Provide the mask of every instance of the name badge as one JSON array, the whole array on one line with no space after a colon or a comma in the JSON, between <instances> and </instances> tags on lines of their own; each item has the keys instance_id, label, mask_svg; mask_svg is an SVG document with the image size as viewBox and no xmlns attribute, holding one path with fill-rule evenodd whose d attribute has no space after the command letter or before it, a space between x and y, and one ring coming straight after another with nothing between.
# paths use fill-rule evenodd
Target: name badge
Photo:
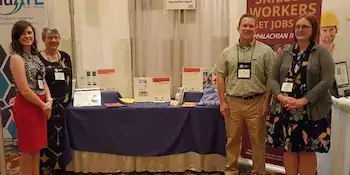
<instances>
[{"instance_id":1,"label":"name badge","mask_svg":"<svg viewBox=\"0 0 350 175\"><path fill-rule=\"evenodd\" d=\"M288 93L292 92L294 84L295 83L285 82L282 84L281 91L284 92L288 92Z\"/></svg>"},{"instance_id":2,"label":"name badge","mask_svg":"<svg viewBox=\"0 0 350 175\"><path fill-rule=\"evenodd\" d=\"M64 81L65 80L65 76L63 72L56 72L54 73L55 77L55 80L63 80Z\"/></svg>"},{"instance_id":3,"label":"name badge","mask_svg":"<svg viewBox=\"0 0 350 175\"><path fill-rule=\"evenodd\" d=\"M238 73L237 75L239 79L250 79L251 75L251 63L238 63Z\"/></svg>"},{"instance_id":4,"label":"name badge","mask_svg":"<svg viewBox=\"0 0 350 175\"><path fill-rule=\"evenodd\" d=\"M38 86L40 90L44 90L44 84L43 80L38 80Z\"/></svg>"}]
</instances>

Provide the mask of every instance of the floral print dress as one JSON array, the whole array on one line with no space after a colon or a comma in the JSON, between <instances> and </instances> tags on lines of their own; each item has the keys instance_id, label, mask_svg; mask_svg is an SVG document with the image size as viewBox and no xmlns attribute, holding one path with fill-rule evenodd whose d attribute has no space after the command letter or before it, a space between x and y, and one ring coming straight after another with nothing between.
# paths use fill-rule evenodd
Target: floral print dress
<instances>
[{"instance_id":1,"label":"floral print dress","mask_svg":"<svg viewBox=\"0 0 350 175\"><path fill-rule=\"evenodd\" d=\"M272 106L275 112L271 113L267 121L267 134L266 143L268 147L282 147L285 151L300 152L316 152L325 153L329 151L330 147L330 134L331 136L330 118L331 112L324 118L317 121L312 121L310 116L307 115L307 106L294 110L289 111L276 99L276 104ZM298 99L304 97L307 92L306 76L308 60L308 56L307 51L303 53L299 53L299 51L295 51L291 67L285 81L292 82L294 83L293 89L291 93L287 93L287 95Z\"/></svg>"}]
</instances>

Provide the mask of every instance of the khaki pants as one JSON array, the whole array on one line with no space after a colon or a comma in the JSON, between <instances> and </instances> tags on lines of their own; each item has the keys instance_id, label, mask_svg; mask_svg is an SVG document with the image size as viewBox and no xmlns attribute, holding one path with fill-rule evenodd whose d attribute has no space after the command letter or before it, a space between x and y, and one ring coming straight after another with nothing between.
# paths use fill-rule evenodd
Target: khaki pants
<instances>
[{"instance_id":1,"label":"khaki pants","mask_svg":"<svg viewBox=\"0 0 350 175\"><path fill-rule=\"evenodd\" d=\"M249 139L252 146L252 161L253 159L252 173L261 174L265 174L265 163L266 147L265 149L266 117L261 117L264 100L264 97L262 96L254 99L249 100L245 100L237 98L231 97L226 97L227 101L229 110L229 116L227 119L225 116L226 133L227 137L226 151L227 155L227 162L225 170L225 175L238 175L239 173L237 162L240 155L240 148L242 133L243 126L243 122L245 122L247 126L249 134Z\"/></svg>"}]
</instances>

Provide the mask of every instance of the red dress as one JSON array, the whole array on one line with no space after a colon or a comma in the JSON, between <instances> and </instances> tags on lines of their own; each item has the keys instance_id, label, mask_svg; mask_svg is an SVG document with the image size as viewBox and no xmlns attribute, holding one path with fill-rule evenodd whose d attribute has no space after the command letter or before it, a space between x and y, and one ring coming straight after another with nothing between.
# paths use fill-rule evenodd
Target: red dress
<instances>
[{"instance_id":1,"label":"red dress","mask_svg":"<svg viewBox=\"0 0 350 175\"><path fill-rule=\"evenodd\" d=\"M17 92L13 109L14 113L14 121L16 126L18 138L18 146L20 151L23 152L30 153L39 151L47 145L47 115L43 109L30 102L19 92ZM28 84L31 90L32 90L37 94L43 94L39 96L41 100L45 102L45 91L39 88L38 79L42 80L46 73L44 64L40 60L36 55L30 55L25 53L21 55L25 66L26 75Z\"/></svg>"},{"instance_id":2,"label":"red dress","mask_svg":"<svg viewBox=\"0 0 350 175\"><path fill-rule=\"evenodd\" d=\"M47 116L44 110L37 106L31 103L27 100L18 92L15 99L14 110L14 119L16 126L18 137L18 147L21 152L34 152L38 151L43 148L47 145L47 138L46 134L47 130ZM45 100L45 95L39 95L40 99Z\"/></svg>"}]
</instances>

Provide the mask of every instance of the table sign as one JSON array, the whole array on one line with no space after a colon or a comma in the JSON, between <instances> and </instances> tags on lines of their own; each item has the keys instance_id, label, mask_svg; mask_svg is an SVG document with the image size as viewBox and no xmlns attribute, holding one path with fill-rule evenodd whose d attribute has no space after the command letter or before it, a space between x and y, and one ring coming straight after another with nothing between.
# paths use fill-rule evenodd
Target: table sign
<instances>
[{"instance_id":1,"label":"table sign","mask_svg":"<svg viewBox=\"0 0 350 175\"><path fill-rule=\"evenodd\" d=\"M82 89L75 89L74 95L73 106L76 107L82 107L97 106L101 106L101 90L97 88L86 88Z\"/></svg>"},{"instance_id":2,"label":"table sign","mask_svg":"<svg viewBox=\"0 0 350 175\"><path fill-rule=\"evenodd\" d=\"M341 62L335 63L335 78L338 86L342 86L347 85L349 84L349 80L348 75L347 65L345 61Z\"/></svg>"},{"instance_id":3,"label":"table sign","mask_svg":"<svg viewBox=\"0 0 350 175\"><path fill-rule=\"evenodd\" d=\"M116 91L117 87L115 86L118 85L116 71L115 69L101 69L97 70L97 74L98 84L97 82L99 89L100 87L102 91Z\"/></svg>"},{"instance_id":4,"label":"table sign","mask_svg":"<svg viewBox=\"0 0 350 175\"><path fill-rule=\"evenodd\" d=\"M183 67L182 74L182 86L185 90L186 91L196 91L201 92L203 89L203 74L201 68L191 67Z\"/></svg>"},{"instance_id":5,"label":"table sign","mask_svg":"<svg viewBox=\"0 0 350 175\"><path fill-rule=\"evenodd\" d=\"M171 99L170 94L171 88L171 84L170 77L156 77L152 78L152 83L150 89L153 100L154 101L170 101Z\"/></svg>"},{"instance_id":6,"label":"table sign","mask_svg":"<svg viewBox=\"0 0 350 175\"><path fill-rule=\"evenodd\" d=\"M201 71L203 75L203 89L207 88L207 87L212 85L213 82L212 81L213 77L212 72L212 68L201 68Z\"/></svg>"},{"instance_id":7,"label":"table sign","mask_svg":"<svg viewBox=\"0 0 350 175\"><path fill-rule=\"evenodd\" d=\"M145 102L152 101L152 98L149 91L150 81L151 80L147 77L135 77L134 80L134 84L133 82L134 88L134 97L135 101L140 102Z\"/></svg>"},{"instance_id":8,"label":"table sign","mask_svg":"<svg viewBox=\"0 0 350 175\"><path fill-rule=\"evenodd\" d=\"M170 77L135 77L134 80L134 99L138 102L144 102L163 101L170 101L170 97L171 85Z\"/></svg>"}]
</instances>

